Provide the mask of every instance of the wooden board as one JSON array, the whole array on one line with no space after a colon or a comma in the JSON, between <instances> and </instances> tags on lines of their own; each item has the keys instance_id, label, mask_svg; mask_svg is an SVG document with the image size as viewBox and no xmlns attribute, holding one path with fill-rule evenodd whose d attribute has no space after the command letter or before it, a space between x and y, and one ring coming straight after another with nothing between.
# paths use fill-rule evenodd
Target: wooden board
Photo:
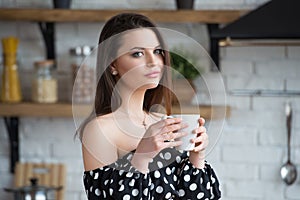
<instances>
[{"instance_id":1,"label":"wooden board","mask_svg":"<svg viewBox=\"0 0 300 200\"><path fill-rule=\"evenodd\" d=\"M64 164L44 163L17 163L15 170L15 174L14 183L15 187L29 186L31 185L30 180L32 178L37 178L38 180L38 185L49 187L61 187L62 185L62 189L55 191L56 200L63 200L64 198L64 194L66 182L66 169Z\"/></svg>"},{"instance_id":2,"label":"wooden board","mask_svg":"<svg viewBox=\"0 0 300 200\"><path fill-rule=\"evenodd\" d=\"M17 116L24 117L22 116L33 117L72 117L72 104L64 103L59 103L49 104L25 102L23 103L18 103L0 104L0 115L3 116ZM79 105L75 108L80 110L78 112L82 114L82 116L86 116L89 112L88 106L84 105Z\"/></svg>"},{"instance_id":3,"label":"wooden board","mask_svg":"<svg viewBox=\"0 0 300 200\"><path fill-rule=\"evenodd\" d=\"M77 117L84 117L88 116L91 111L91 106L83 104L81 105L74 105L77 107L73 113L72 109L72 104L68 103L43 104L27 102L22 103L8 104L0 103L0 116L13 117L11 116L30 117L73 117L73 114L75 115ZM230 106L221 106L199 105L200 106L194 105L184 105L180 107L178 106L173 106L172 109L174 114L186 113L187 114L197 114L201 113L201 115L208 120L213 119L221 119L225 117L230 117Z\"/></svg>"},{"instance_id":4,"label":"wooden board","mask_svg":"<svg viewBox=\"0 0 300 200\"><path fill-rule=\"evenodd\" d=\"M233 21L237 19L243 15L248 11L244 10L120 10L89 10L59 9L0 9L0 20L21 21L27 21L50 22L102 22L107 20L113 16L120 13L129 12L139 13L145 15L149 17L153 20L157 22L175 22L180 23L184 22L205 23L228 23Z\"/></svg>"}]
</instances>

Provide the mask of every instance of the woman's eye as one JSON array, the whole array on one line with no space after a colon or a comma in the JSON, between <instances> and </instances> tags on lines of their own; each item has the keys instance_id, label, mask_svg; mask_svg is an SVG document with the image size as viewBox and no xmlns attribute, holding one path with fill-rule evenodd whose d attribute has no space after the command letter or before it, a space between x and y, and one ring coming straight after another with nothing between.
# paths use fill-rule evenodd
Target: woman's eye
<instances>
[{"instance_id":1,"label":"woman's eye","mask_svg":"<svg viewBox=\"0 0 300 200\"><path fill-rule=\"evenodd\" d=\"M143 56L143 53L141 52L135 52L131 55L134 57L139 57Z\"/></svg>"},{"instance_id":2,"label":"woman's eye","mask_svg":"<svg viewBox=\"0 0 300 200\"><path fill-rule=\"evenodd\" d=\"M155 49L154 52L154 54L157 54L164 55L164 51L161 49Z\"/></svg>"}]
</instances>

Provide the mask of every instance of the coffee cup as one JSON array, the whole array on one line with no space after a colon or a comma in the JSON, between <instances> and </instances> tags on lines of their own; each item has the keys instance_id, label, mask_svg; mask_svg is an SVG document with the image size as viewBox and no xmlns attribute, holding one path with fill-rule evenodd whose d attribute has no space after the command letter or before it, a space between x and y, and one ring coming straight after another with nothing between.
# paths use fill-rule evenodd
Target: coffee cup
<instances>
[{"instance_id":1,"label":"coffee cup","mask_svg":"<svg viewBox=\"0 0 300 200\"><path fill-rule=\"evenodd\" d=\"M191 114L180 114L182 115L163 116L162 119L174 118L181 118L183 123L185 123L189 126L188 127L178 130L178 131L187 133L188 134L184 136L176 139L176 141L182 141L182 145L176 147L177 151L178 150L190 151L194 149L195 145L195 143L192 143L191 140L195 138L196 138L196 134L192 132L195 129L199 126L198 119L199 119L199 115Z\"/></svg>"},{"instance_id":2,"label":"coffee cup","mask_svg":"<svg viewBox=\"0 0 300 200\"><path fill-rule=\"evenodd\" d=\"M175 115L174 117L179 118L181 118L183 123L185 123L189 126L178 131L182 132L186 132L188 134L184 136L176 139L182 141L182 145L176 147L177 150L191 151L192 150L195 148L195 143L192 143L191 140L195 138L196 138L197 135L194 133L193 132L199 125L198 120L200 116L195 114L183 114L179 115Z\"/></svg>"}]
</instances>

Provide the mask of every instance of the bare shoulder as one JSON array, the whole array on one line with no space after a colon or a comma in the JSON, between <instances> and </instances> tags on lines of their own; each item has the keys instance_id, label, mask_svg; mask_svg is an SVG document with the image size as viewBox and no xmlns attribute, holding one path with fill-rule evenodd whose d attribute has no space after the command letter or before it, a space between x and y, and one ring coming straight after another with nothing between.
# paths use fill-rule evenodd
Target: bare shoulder
<instances>
[{"instance_id":1,"label":"bare shoulder","mask_svg":"<svg viewBox=\"0 0 300 200\"><path fill-rule=\"evenodd\" d=\"M113 122L113 118L111 114L106 114L108 115L99 116L88 123L84 129L83 133L82 142L86 144L84 145L91 146L91 144L97 148L96 146L103 145L102 147L106 146L109 144L112 148L116 148L116 146L118 142L118 130Z\"/></svg>"},{"instance_id":2,"label":"bare shoulder","mask_svg":"<svg viewBox=\"0 0 300 200\"><path fill-rule=\"evenodd\" d=\"M109 116L103 115L105 116L98 117L92 120L88 123L84 129L83 133L82 142L82 147L83 155L85 170L89 170L93 169L110 164L116 161L117 157L117 150L115 142L115 138L113 132L111 129L112 125L111 126L111 121Z\"/></svg>"},{"instance_id":3,"label":"bare shoulder","mask_svg":"<svg viewBox=\"0 0 300 200\"><path fill-rule=\"evenodd\" d=\"M112 122L112 118L111 114L106 114L108 115L99 116L87 123L87 124L84 130L84 134L98 133L103 134L107 133L107 130L111 130L111 129L113 126L111 122Z\"/></svg>"}]
</instances>

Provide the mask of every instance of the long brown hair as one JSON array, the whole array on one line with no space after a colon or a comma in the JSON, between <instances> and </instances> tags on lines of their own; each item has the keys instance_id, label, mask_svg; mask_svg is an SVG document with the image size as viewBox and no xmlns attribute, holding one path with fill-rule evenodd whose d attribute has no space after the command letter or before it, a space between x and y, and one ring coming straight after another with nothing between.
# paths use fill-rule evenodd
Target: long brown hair
<instances>
[{"instance_id":1,"label":"long brown hair","mask_svg":"<svg viewBox=\"0 0 300 200\"><path fill-rule=\"evenodd\" d=\"M81 124L77 132L82 139L83 130L87 123L96 117L99 116L111 113L116 109L111 107L113 105L117 105L117 109L121 104L121 99L114 90L117 81L116 77L112 75L109 65L112 63L116 53L116 49L121 46L121 40L116 40L110 41L111 37L123 32L139 28L151 28L155 33L164 52L164 65L165 65L162 77L159 85L155 88L147 90L144 97L143 109L147 112L149 112L152 106L156 104L163 104L167 115L171 114L171 90L169 89L171 86L171 76L169 67L170 65L170 57L161 35L153 22L145 16L133 13L124 13L115 16L106 22L101 32L99 40L97 64L97 77L99 77L97 85L94 105L94 109L90 116ZM113 43L114 48L110 47Z\"/></svg>"}]
</instances>

